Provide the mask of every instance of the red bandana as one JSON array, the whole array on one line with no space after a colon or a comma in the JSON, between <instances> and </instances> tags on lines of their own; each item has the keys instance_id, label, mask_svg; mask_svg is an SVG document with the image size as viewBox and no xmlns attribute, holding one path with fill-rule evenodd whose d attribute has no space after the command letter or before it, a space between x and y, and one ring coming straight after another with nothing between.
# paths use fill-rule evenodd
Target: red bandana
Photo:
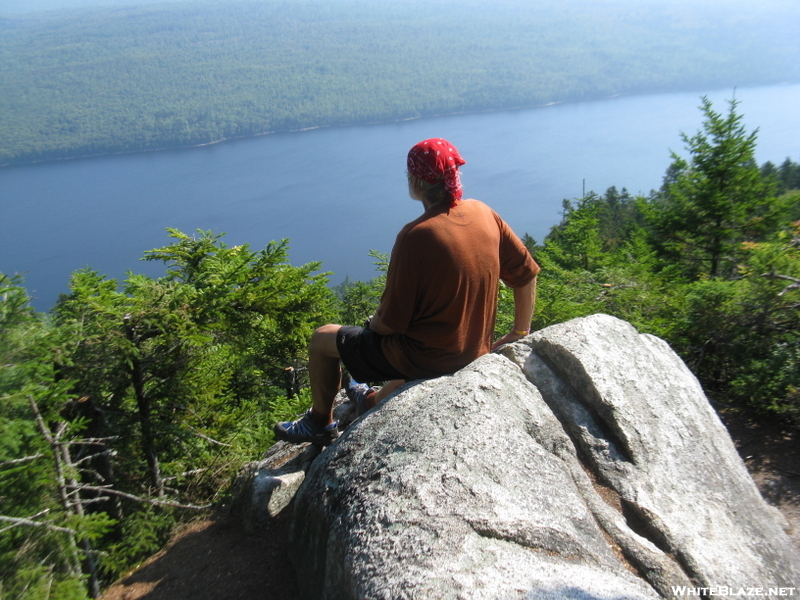
<instances>
[{"instance_id":1,"label":"red bandana","mask_svg":"<svg viewBox=\"0 0 800 600\"><path fill-rule=\"evenodd\" d=\"M462 196L462 189L458 167L465 163L454 146L442 138L431 138L417 144L408 152L407 166L409 173L420 179L429 183L435 183L443 178L446 192L450 195L450 205L454 205Z\"/></svg>"}]
</instances>

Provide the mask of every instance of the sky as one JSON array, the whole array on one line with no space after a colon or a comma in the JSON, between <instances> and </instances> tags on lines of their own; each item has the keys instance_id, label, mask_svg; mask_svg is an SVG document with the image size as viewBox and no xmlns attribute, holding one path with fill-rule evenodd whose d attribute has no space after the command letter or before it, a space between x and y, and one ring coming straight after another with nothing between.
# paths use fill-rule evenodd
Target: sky
<instances>
[{"instance_id":1,"label":"sky","mask_svg":"<svg viewBox=\"0 0 800 600\"><path fill-rule=\"evenodd\" d=\"M0 0L0 15L8 15L58 9L80 7L116 6L173 2L190 2L196 0ZM736 6L752 6L752 0L629 0L631 5L640 6L649 2L654 2L660 5L679 5L684 4L727 7ZM798 0L759 0L759 5L770 4L774 5L789 4ZM521 5L531 0L519 0ZM330 2L336 0L319 0L323 2ZM565 4L574 3L569 0L565 0ZM491 4L492 0L487 0L487 4ZM599 4L605 0L597 0ZM580 0L580 4L586 0Z\"/></svg>"},{"instance_id":2,"label":"sky","mask_svg":"<svg viewBox=\"0 0 800 600\"><path fill-rule=\"evenodd\" d=\"M5 15L26 13L67 8L83 7L116 6L143 4L162 3L166 1L164 0L0 0L0 15ZM179 1L192 1L190 0L166 0L170 2Z\"/></svg>"}]
</instances>

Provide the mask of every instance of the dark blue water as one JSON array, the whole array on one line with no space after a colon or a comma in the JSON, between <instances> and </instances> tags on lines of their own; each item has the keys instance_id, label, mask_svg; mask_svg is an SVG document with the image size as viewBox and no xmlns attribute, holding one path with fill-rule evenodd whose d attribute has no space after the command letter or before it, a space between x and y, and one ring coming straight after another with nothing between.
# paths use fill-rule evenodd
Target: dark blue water
<instances>
[{"instance_id":1,"label":"dark blue water","mask_svg":"<svg viewBox=\"0 0 800 600\"><path fill-rule=\"evenodd\" d=\"M200 148L95 158L0 169L0 273L23 273L37 309L46 311L66 288L71 271L87 266L120 280L128 269L158 276L163 267L139 261L144 251L170 243L164 228L175 227L189 233L197 229L225 232L228 245L248 243L257 250L273 239L290 238L290 260L294 265L320 260L334 284L348 276L365 279L375 275L369 249L390 252L398 228L421 213L421 205L406 196L405 158L408 148L424 137L444 137L455 143L468 163L462 168L465 195L489 202L520 235L527 232L539 241L558 220L563 199L581 197L584 179L586 190L602 192L613 185L636 193L658 188L670 161L670 150L684 153L680 133L694 134L702 125L699 93L629 97L508 112L462 115L379 125L315 130L238 140ZM757 161L800 159L800 85L736 90L747 129L760 128ZM725 111L733 90L708 92L718 111Z\"/></svg>"}]
</instances>

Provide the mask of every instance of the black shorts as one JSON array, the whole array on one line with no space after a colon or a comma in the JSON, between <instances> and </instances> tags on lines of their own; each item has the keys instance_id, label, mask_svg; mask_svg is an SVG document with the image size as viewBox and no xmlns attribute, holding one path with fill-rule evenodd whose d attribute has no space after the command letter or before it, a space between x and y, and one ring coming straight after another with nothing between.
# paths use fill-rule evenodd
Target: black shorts
<instances>
[{"instance_id":1,"label":"black shorts","mask_svg":"<svg viewBox=\"0 0 800 600\"><path fill-rule=\"evenodd\" d=\"M355 381L372 383L398 379L406 379L406 376L401 373L390 364L382 352L381 344L382 336L369 329L355 326L342 326L337 334L336 343L342 362Z\"/></svg>"}]
</instances>

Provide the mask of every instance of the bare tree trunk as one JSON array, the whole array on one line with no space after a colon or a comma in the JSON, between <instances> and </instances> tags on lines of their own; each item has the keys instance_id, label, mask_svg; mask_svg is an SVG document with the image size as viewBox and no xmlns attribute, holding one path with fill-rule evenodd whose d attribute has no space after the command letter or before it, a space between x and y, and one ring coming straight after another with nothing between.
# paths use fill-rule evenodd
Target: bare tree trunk
<instances>
[{"instance_id":1,"label":"bare tree trunk","mask_svg":"<svg viewBox=\"0 0 800 600\"><path fill-rule=\"evenodd\" d=\"M82 505L79 496L74 502L70 497L71 493L78 495L78 491L70 492L70 487L75 488L76 482L71 477L68 482L64 466L72 467L68 447L68 443L60 442L59 438L66 432L67 423L61 423L55 433L51 432L42 417L34 398L29 396L29 401L41 433L52 449L59 496L63 510L68 514L84 516ZM91 597L95 598L99 597L99 585L96 574L96 566L91 545L88 539L80 539L80 545L84 551L89 578L88 586ZM70 550L71 571L74 576L79 577L83 572L78 547L79 543L75 534L68 535Z\"/></svg>"},{"instance_id":2,"label":"bare tree trunk","mask_svg":"<svg viewBox=\"0 0 800 600\"><path fill-rule=\"evenodd\" d=\"M87 538L84 538L79 541L85 555L84 566L89 576L88 585L89 593L92 598L96 598L100 596L100 592L99 583L97 575L97 566L93 550L90 542ZM65 483L69 485L72 491L69 494L74 494L75 499L70 501L70 505L74 514L84 518L84 510L81 501L78 482L75 478L70 476L65 478ZM56 452L60 449L64 463L69 468L74 467L72 462L68 443L59 443L59 448L53 450Z\"/></svg>"}]
</instances>

